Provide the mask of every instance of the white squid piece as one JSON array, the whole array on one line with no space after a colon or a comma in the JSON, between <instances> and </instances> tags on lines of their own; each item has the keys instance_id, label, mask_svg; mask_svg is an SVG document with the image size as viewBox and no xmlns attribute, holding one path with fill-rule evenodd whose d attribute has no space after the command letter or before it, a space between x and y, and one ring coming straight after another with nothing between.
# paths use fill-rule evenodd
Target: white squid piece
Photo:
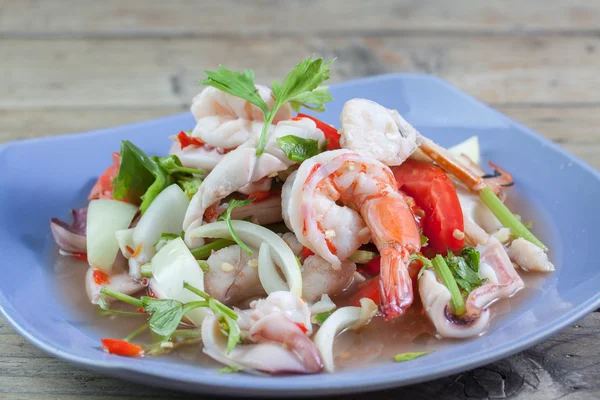
<instances>
[{"instance_id":1,"label":"white squid piece","mask_svg":"<svg viewBox=\"0 0 600 400\"><path fill-rule=\"evenodd\" d=\"M541 248L530 242L522 238L518 238L512 242L508 250L508 254L511 260L526 271L545 272L550 272L555 270L554 265L549 261L548 256Z\"/></svg>"},{"instance_id":2,"label":"white squid piece","mask_svg":"<svg viewBox=\"0 0 600 400\"><path fill-rule=\"evenodd\" d=\"M453 315L449 304L451 296L450 292L443 284L438 281L434 272L429 270L425 271L419 280L419 290L422 302L427 315L437 330L439 335L443 337L464 338L480 335L486 330L490 319L490 311L488 307L494 302L501 299L510 297L524 287L524 283L514 268L502 244L491 236L486 244L477 248L481 255L480 264L480 277L489 279L484 284L470 293L465 303L466 313L459 318Z\"/></svg>"},{"instance_id":3,"label":"white squid piece","mask_svg":"<svg viewBox=\"0 0 600 400\"><path fill-rule=\"evenodd\" d=\"M179 159L184 167L199 169L206 173L212 171L225 155L223 149L209 146L189 146L182 149L180 143L176 141L171 147L169 151L169 155L176 155Z\"/></svg>"},{"instance_id":4,"label":"white squid piece","mask_svg":"<svg viewBox=\"0 0 600 400\"><path fill-rule=\"evenodd\" d=\"M98 270L95 275L96 268L90 267L85 276L85 283L86 293L92 304L98 304L102 295L100 291L103 287L129 295L133 295L144 288L143 284L139 281L134 279L127 273L126 260L122 255L118 255L111 271L107 276L107 281L98 283L96 276ZM105 299L109 302L115 301L111 296L105 296Z\"/></svg>"},{"instance_id":5,"label":"white squid piece","mask_svg":"<svg viewBox=\"0 0 600 400\"><path fill-rule=\"evenodd\" d=\"M333 296L340 294L346 289L352 285L354 281L354 273L356 270L356 263L347 260L341 263L341 268L337 270L333 268L331 264L316 254L306 258L303 263L302 273L303 281L303 298L310 304L315 303L323 295Z\"/></svg>"},{"instance_id":6,"label":"white squid piece","mask_svg":"<svg viewBox=\"0 0 600 400\"><path fill-rule=\"evenodd\" d=\"M312 326L310 322L310 312L306 304L300 298L289 292L273 292L267 298L252 302L249 310L239 311L238 323L244 338L252 344L239 344L227 355L227 339L222 333L216 317L211 315L205 318L202 328L202 336L205 353L216 360L230 366L273 374L284 373L316 373L322 370L323 366L319 353L315 345L309 337L312 332Z\"/></svg>"},{"instance_id":7,"label":"white squid piece","mask_svg":"<svg viewBox=\"0 0 600 400\"><path fill-rule=\"evenodd\" d=\"M285 169L296 163L287 157L277 142L278 138L291 135L307 139L313 139L318 141L319 146L323 145L325 138L323 132L317 128L314 122L308 118L295 121L283 121L278 124L268 138L262 155L256 156L258 136L254 142L250 141L228 153L212 172L205 179L192 199L185 216L183 227L186 232L186 241L190 246L195 247L204 244L200 241L192 242L187 235L187 231L202 225L204 221L204 214L207 208L218 203L222 199L246 185L255 182Z\"/></svg>"},{"instance_id":8,"label":"white squid piece","mask_svg":"<svg viewBox=\"0 0 600 400\"><path fill-rule=\"evenodd\" d=\"M373 158L389 166L400 165L418 148L417 140L418 132L395 110L388 109L370 100L356 98L345 103L341 116L340 143L341 147L354 151L361 155Z\"/></svg>"},{"instance_id":9,"label":"white squid piece","mask_svg":"<svg viewBox=\"0 0 600 400\"><path fill-rule=\"evenodd\" d=\"M264 114L258 107L243 99L226 93L213 87L207 87L193 99L191 111L196 120L197 124L193 131L191 136L211 146L226 149L233 149L248 141L252 135L256 135L263 128ZM268 87L261 85L256 85L259 94L271 110L276 100ZM292 110L289 104L284 104L276 114L272 123L276 124L280 121L291 119Z\"/></svg>"}]
</instances>

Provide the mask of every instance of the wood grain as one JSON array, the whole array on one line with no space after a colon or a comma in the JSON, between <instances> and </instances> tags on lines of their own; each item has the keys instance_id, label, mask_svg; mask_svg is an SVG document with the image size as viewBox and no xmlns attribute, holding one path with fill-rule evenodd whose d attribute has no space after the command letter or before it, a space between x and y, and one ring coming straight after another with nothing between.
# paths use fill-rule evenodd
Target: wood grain
<instances>
[{"instance_id":1,"label":"wood grain","mask_svg":"<svg viewBox=\"0 0 600 400\"><path fill-rule=\"evenodd\" d=\"M336 39L306 38L218 40L189 38L177 40L163 39L104 40L98 39L72 40L55 40L50 47L47 40L0 40L0 49L3 59L0 65L0 75L10 78L0 80L0 109L19 109L35 107L69 107L74 108L120 106L146 107L187 105L199 90L198 82L204 75L203 70L221 63L235 69L250 68L255 70L258 81L268 83L275 79L281 79L300 58L312 53L337 58L331 82L390 72L424 72L438 75L485 102L495 104L543 104L556 103L582 105L600 105L600 59L600 37L580 38L525 37L516 41L512 38L475 36L465 39L449 37L385 37L372 38L350 38Z\"/></svg>"},{"instance_id":2,"label":"wood grain","mask_svg":"<svg viewBox=\"0 0 600 400\"><path fill-rule=\"evenodd\" d=\"M557 1L550 4L546 1L498 0L479 2L465 0L422 2L406 0L379 0L373 3L359 0L304 0L282 1L272 0L250 1L223 0L185 1L139 0L125 2L118 0L93 1L23 0L17 2L2 0L0 4L0 34L10 37L18 36L33 37L80 36L129 37L133 36L178 37L200 36L219 37L248 36L304 36L308 34L323 36L335 36L375 34L439 33L520 34L543 32L553 34L595 34L599 31L600 8L597 3L584 0Z\"/></svg>"},{"instance_id":3,"label":"wood grain","mask_svg":"<svg viewBox=\"0 0 600 400\"><path fill-rule=\"evenodd\" d=\"M468 0L443 1L381 0L370 2L359 0L200 0L101 0L0 0L0 121L0 142L103 128L186 111L204 70L221 63L231 68L254 68L260 83L282 78L300 58L312 53L337 58L331 82L390 72L423 72L438 75L568 149L600 170L600 24L600 1L579 0L491 0L479 3ZM594 313L570 328L525 352L487 366L436 381L372 394L373 399L558 399L600 399L600 313ZM0 317L0 399L101 400L199 398L180 393L143 386L106 377L66 364L43 353L18 336ZM349 395L338 399L364 399L366 395Z\"/></svg>"},{"instance_id":4,"label":"wood grain","mask_svg":"<svg viewBox=\"0 0 600 400\"><path fill-rule=\"evenodd\" d=\"M507 397L517 400L538 400L556 399L562 396L573 399L595 398L600 390L600 383L597 379L600 374L600 349L597 345L600 340L600 313L594 313L573 326L542 343L513 357L479 368L432 382L379 392L374 396L377 400L407 398L418 400L435 399L446 400L503 398ZM45 355L13 332L0 317L0 343L12 342L15 349L8 352L0 346L0 399L27 399L34 395L44 395L44 399L66 400L70 399L93 400L111 398L118 399L149 398L154 399L187 398L186 394L160 389L156 389L101 376ZM364 399L365 394L335 397L340 400ZM205 399L214 398L210 396L201 396Z\"/></svg>"}]
</instances>

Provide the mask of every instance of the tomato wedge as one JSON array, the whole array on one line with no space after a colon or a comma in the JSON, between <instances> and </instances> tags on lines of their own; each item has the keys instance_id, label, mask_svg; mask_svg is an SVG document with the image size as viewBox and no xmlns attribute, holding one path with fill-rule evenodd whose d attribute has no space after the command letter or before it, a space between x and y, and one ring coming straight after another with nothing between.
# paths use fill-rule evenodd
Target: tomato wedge
<instances>
[{"instance_id":1,"label":"tomato wedge","mask_svg":"<svg viewBox=\"0 0 600 400\"><path fill-rule=\"evenodd\" d=\"M293 118L294 120L302 118L307 118L313 120L318 128L324 133L325 137L328 141L327 150L335 150L341 148L339 142L340 136L336 128L311 116L302 113L298 113L297 117Z\"/></svg>"},{"instance_id":2,"label":"tomato wedge","mask_svg":"<svg viewBox=\"0 0 600 400\"><path fill-rule=\"evenodd\" d=\"M140 357L144 355L144 349L140 346L131 343L124 340L107 338L101 340L103 349L110 354L112 354L129 357Z\"/></svg>"},{"instance_id":3,"label":"tomato wedge","mask_svg":"<svg viewBox=\"0 0 600 400\"><path fill-rule=\"evenodd\" d=\"M108 167L105 171L99 178L92 189L90 194L87 200L102 199L113 199L113 191L112 182L117 175L119 171L120 165L120 153L116 152L112 152L113 166Z\"/></svg>"},{"instance_id":4,"label":"tomato wedge","mask_svg":"<svg viewBox=\"0 0 600 400\"><path fill-rule=\"evenodd\" d=\"M352 296L349 302L351 306L355 306L360 307L360 300L363 298L368 298L374 301L378 305L380 304L380 300L379 285L380 277L376 276L368 280L364 283L359 286L357 293Z\"/></svg>"},{"instance_id":5,"label":"tomato wedge","mask_svg":"<svg viewBox=\"0 0 600 400\"><path fill-rule=\"evenodd\" d=\"M464 245L464 223L462 211L454 185L441 168L429 163L409 159L399 166L391 167L400 189L412 197L418 206L424 210L423 225L422 224L423 234L428 238L432 250L437 253L446 253L447 249L454 251L460 250Z\"/></svg>"}]
</instances>

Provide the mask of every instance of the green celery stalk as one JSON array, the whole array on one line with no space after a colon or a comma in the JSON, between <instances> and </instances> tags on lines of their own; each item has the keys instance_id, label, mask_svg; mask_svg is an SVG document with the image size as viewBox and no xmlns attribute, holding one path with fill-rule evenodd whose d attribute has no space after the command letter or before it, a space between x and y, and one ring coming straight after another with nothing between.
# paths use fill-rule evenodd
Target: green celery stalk
<instances>
[{"instance_id":1,"label":"green celery stalk","mask_svg":"<svg viewBox=\"0 0 600 400\"><path fill-rule=\"evenodd\" d=\"M511 232L515 238L523 238L527 240L546 251L549 249L528 230L525 226L506 206L493 192L489 187L484 187L480 193L480 198L484 203L502 224L502 225L511 230Z\"/></svg>"},{"instance_id":2,"label":"green celery stalk","mask_svg":"<svg viewBox=\"0 0 600 400\"><path fill-rule=\"evenodd\" d=\"M450 302L455 315L460 316L466 312L465 304L457 284L450 270L443 257L438 254L432 259L432 263L437 276L450 292L452 296Z\"/></svg>"},{"instance_id":3,"label":"green celery stalk","mask_svg":"<svg viewBox=\"0 0 600 400\"><path fill-rule=\"evenodd\" d=\"M195 258L199 260L206 260L211 254L213 250L218 250L229 246L235 244L234 240L226 239L216 239L210 243L192 250L191 251Z\"/></svg>"}]
</instances>

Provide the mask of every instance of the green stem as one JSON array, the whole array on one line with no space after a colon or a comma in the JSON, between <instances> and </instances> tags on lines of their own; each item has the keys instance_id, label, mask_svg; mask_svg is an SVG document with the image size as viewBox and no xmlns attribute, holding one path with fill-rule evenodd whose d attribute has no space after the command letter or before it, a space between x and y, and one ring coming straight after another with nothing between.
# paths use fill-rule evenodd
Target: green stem
<instances>
[{"instance_id":1,"label":"green stem","mask_svg":"<svg viewBox=\"0 0 600 400\"><path fill-rule=\"evenodd\" d=\"M513 236L517 238L523 238L527 240L546 251L547 247L528 230L525 226L506 206L493 192L489 187L484 187L480 193L480 198L484 203L502 224L504 226L510 229Z\"/></svg>"},{"instance_id":2,"label":"green stem","mask_svg":"<svg viewBox=\"0 0 600 400\"><path fill-rule=\"evenodd\" d=\"M129 342L137 336L147 330L149 326L149 323L146 323L144 324L135 330L123 339L125 341Z\"/></svg>"},{"instance_id":3,"label":"green stem","mask_svg":"<svg viewBox=\"0 0 600 400\"><path fill-rule=\"evenodd\" d=\"M443 257L438 254L432 260L433 266L438 277L450 292L452 296L450 302L454 312L458 316L464 314L466 310L463 298L456 282Z\"/></svg>"},{"instance_id":4,"label":"green stem","mask_svg":"<svg viewBox=\"0 0 600 400\"><path fill-rule=\"evenodd\" d=\"M185 167L177 167L175 171L172 172L177 172L194 174L203 175L204 173L204 171L203 170Z\"/></svg>"},{"instance_id":5,"label":"green stem","mask_svg":"<svg viewBox=\"0 0 600 400\"><path fill-rule=\"evenodd\" d=\"M175 330L171 336L172 341L178 340L182 340L195 339L201 337L201 330L199 329L178 329L180 330Z\"/></svg>"},{"instance_id":6,"label":"green stem","mask_svg":"<svg viewBox=\"0 0 600 400\"><path fill-rule=\"evenodd\" d=\"M138 299L120 292L114 291L105 287L103 287L100 292L106 295L133 306L138 308L143 307L142 301Z\"/></svg>"},{"instance_id":7,"label":"green stem","mask_svg":"<svg viewBox=\"0 0 600 400\"><path fill-rule=\"evenodd\" d=\"M147 314L138 312L123 311L119 310L108 309L104 309L100 308L98 311L98 315L103 316L107 316L116 315L120 316L137 317L147 317Z\"/></svg>"},{"instance_id":8,"label":"green stem","mask_svg":"<svg viewBox=\"0 0 600 400\"><path fill-rule=\"evenodd\" d=\"M268 128L269 128L279 107L277 103L276 103L271 111L265 114L265 119L263 129L258 143L256 155L259 156L263 154L268 132Z\"/></svg>"},{"instance_id":9,"label":"green stem","mask_svg":"<svg viewBox=\"0 0 600 400\"><path fill-rule=\"evenodd\" d=\"M152 269L152 265L149 263L141 266L140 270L143 277L151 278L153 276Z\"/></svg>"},{"instance_id":10,"label":"green stem","mask_svg":"<svg viewBox=\"0 0 600 400\"><path fill-rule=\"evenodd\" d=\"M231 235L233 240L240 246L240 248L248 254L251 255L253 254L253 251L239 238L235 232L232 225L231 218L227 218L225 222Z\"/></svg>"},{"instance_id":11,"label":"green stem","mask_svg":"<svg viewBox=\"0 0 600 400\"><path fill-rule=\"evenodd\" d=\"M235 244L234 240L226 239L216 239L210 243L192 250L191 251L195 258L204 260L208 258L211 254L213 250L215 251L229 246Z\"/></svg>"},{"instance_id":12,"label":"green stem","mask_svg":"<svg viewBox=\"0 0 600 400\"><path fill-rule=\"evenodd\" d=\"M184 281L183 285L185 289L186 289L199 296L206 300L210 300L212 298L207 293L189 284L188 282Z\"/></svg>"}]
</instances>

